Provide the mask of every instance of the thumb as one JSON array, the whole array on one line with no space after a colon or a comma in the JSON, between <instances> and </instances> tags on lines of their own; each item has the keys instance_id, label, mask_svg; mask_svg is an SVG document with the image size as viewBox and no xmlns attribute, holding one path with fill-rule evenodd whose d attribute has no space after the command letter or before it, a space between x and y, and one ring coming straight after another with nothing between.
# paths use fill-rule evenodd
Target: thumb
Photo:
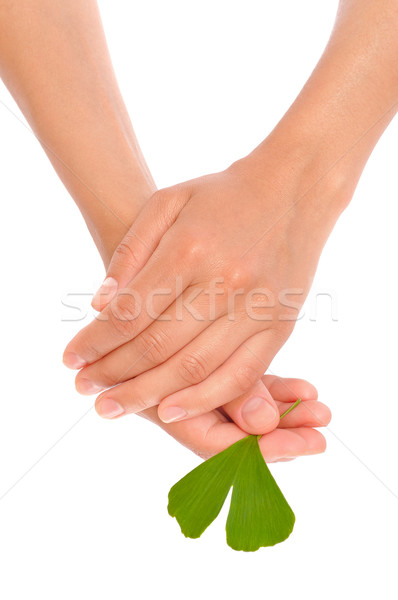
<instances>
[{"instance_id":1,"label":"thumb","mask_svg":"<svg viewBox=\"0 0 398 600\"><path fill-rule=\"evenodd\" d=\"M250 391L223 406L224 411L228 414L239 427L250 434L262 434L267 433L273 430L278 426L280 419L279 409L268 390L261 379Z\"/></svg>"},{"instance_id":2,"label":"thumb","mask_svg":"<svg viewBox=\"0 0 398 600\"><path fill-rule=\"evenodd\" d=\"M151 197L138 215L135 221L115 251L113 255L104 280L102 284L93 297L91 304L97 311L102 311L116 295L118 290L124 288L139 272L144 266L157 247L162 237L175 221L185 202L185 195L173 193L173 188L158 191Z\"/></svg>"}]
</instances>

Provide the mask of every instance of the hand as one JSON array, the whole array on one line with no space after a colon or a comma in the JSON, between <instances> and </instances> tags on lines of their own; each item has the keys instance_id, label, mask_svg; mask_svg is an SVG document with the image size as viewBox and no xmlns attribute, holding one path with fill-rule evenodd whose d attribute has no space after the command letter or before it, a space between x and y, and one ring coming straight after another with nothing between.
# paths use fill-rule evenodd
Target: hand
<instances>
[{"instance_id":1,"label":"hand","mask_svg":"<svg viewBox=\"0 0 398 600\"><path fill-rule=\"evenodd\" d=\"M266 374L254 388L259 395L270 394L278 406L280 415L286 411L299 396L302 402L280 421L277 428L261 437L259 443L262 454L267 462L273 462L290 460L299 456L321 453L326 449L326 440L320 432L312 428L325 426L329 423L331 416L328 407L317 400L317 391L310 383L299 379L286 379ZM192 419L169 424L164 424L158 417L156 408L153 407L139 414L157 424L181 443L200 456L206 459L219 452L248 434L227 418L222 410L215 410ZM242 415L247 402L247 394L233 401L228 408L230 414L234 414L237 422L244 422Z\"/></svg>"},{"instance_id":2,"label":"hand","mask_svg":"<svg viewBox=\"0 0 398 600\"><path fill-rule=\"evenodd\" d=\"M260 176L257 164L250 158L235 164L224 172L202 178L156 193L144 208L114 255L103 292L108 292L108 298L120 291L107 306L97 300L101 314L69 343L64 355L65 364L77 368L92 364L79 373L76 383L78 391L89 394L114 384L112 389L98 398L98 407L109 399L124 405L125 412L137 412L159 404L158 415L166 423L203 414L234 399L249 390L260 378L293 329L297 314L308 292L321 250L330 230L330 221L326 217L330 188L323 190L323 209L314 210L312 198L295 205L308 184L301 161L300 176L270 149Z\"/></svg>"}]
</instances>

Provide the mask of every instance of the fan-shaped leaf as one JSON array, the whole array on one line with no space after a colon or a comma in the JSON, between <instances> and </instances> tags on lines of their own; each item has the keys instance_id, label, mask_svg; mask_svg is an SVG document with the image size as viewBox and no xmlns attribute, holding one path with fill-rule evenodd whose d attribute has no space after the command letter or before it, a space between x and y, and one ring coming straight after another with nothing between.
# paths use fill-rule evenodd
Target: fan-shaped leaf
<instances>
[{"instance_id":1,"label":"fan-shaped leaf","mask_svg":"<svg viewBox=\"0 0 398 600\"><path fill-rule=\"evenodd\" d=\"M201 464L185 476L172 487L169 493L168 513L176 518L184 535L191 538L198 538L218 515L224 503L234 479L237 463L240 459L242 446L247 438L244 438Z\"/></svg>"},{"instance_id":2,"label":"fan-shaped leaf","mask_svg":"<svg viewBox=\"0 0 398 600\"><path fill-rule=\"evenodd\" d=\"M286 539L293 529L295 516L272 476L262 456L258 443L259 436L248 436L203 463L189 473L170 489L168 509L170 515L176 518L185 537L198 538L218 515L232 485L233 489L230 508L226 527L228 544L235 550L255 551L260 547L273 545Z\"/></svg>"},{"instance_id":3,"label":"fan-shaped leaf","mask_svg":"<svg viewBox=\"0 0 398 600\"><path fill-rule=\"evenodd\" d=\"M265 462L260 450L257 437L251 436L245 439L247 449L240 463L234 478L230 509L226 525L227 539L228 545L235 550L254 551L266 546L271 546L283 541L289 536L293 529L295 517L293 512L276 483Z\"/></svg>"}]
</instances>

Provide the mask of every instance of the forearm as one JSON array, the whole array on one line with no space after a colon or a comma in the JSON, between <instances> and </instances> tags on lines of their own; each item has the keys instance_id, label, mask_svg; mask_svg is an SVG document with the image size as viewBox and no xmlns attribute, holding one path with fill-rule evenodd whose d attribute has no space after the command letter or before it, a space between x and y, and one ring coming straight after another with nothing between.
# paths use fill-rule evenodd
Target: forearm
<instances>
[{"instance_id":1,"label":"forearm","mask_svg":"<svg viewBox=\"0 0 398 600\"><path fill-rule=\"evenodd\" d=\"M96 3L92 0L75 0L71 3L60 0L21 0L11 3L0 0L0 74L43 146L60 177L80 208L104 260L108 261L115 247L141 206L142 198L149 198L155 187L138 145L114 75Z\"/></svg>"},{"instance_id":2,"label":"forearm","mask_svg":"<svg viewBox=\"0 0 398 600\"><path fill-rule=\"evenodd\" d=\"M398 4L395 0L341 0L337 17L329 42L318 64L297 99L268 138L249 157L260 171L268 159L275 163L285 164L291 173L300 172L302 186L297 192L297 200L303 195L302 209L325 211L325 218L333 222L350 199L366 162L379 138L397 111L398 102ZM322 198L330 197L330 204L326 209L322 204Z\"/></svg>"}]
</instances>

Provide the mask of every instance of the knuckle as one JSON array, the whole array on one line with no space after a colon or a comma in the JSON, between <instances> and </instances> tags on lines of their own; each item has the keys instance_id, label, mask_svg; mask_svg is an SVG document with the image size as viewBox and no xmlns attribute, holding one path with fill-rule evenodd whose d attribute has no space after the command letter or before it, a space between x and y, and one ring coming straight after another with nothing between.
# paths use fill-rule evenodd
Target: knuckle
<instances>
[{"instance_id":1,"label":"knuckle","mask_svg":"<svg viewBox=\"0 0 398 600\"><path fill-rule=\"evenodd\" d=\"M179 374L182 380L191 385L199 383L204 380L207 376L209 371L206 362L203 357L197 354L186 354L181 360L179 364Z\"/></svg>"},{"instance_id":2,"label":"knuckle","mask_svg":"<svg viewBox=\"0 0 398 600\"><path fill-rule=\"evenodd\" d=\"M98 375L92 378L95 381L101 384L111 386L120 383L120 379L117 375L115 370L114 365L110 364L107 360L103 360L98 366L99 368Z\"/></svg>"},{"instance_id":3,"label":"knuckle","mask_svg":"<svg viewBox=\"0 0 398 600\"><path fill-rule=\"evenodd\" d=\"M179 246L176 250L178 259L185 261L189 264L194 263L196 264L201 261L206 257L208 257L209 249L208 244L207 244L202 232L197 228L190 226L185 226L183 230L181 226L178 231L180 242Z\"/></svg>"},{"instance_id":4,"label":"knuckle","mask_svg":"<svg viewBox=\"0 0 398 600\"><path fill-rule=\"evenodd\" d=\"M139 345L139 352L147 359L151 362L157 364L162 362L167 359L169 355L168 350L168 338L164 332L160 331L148 331L143 333L137 338L137 342Z\"/></svg>"},{"instance_id":5,"label":"knuckle","mask_svg":"<svg viewBox=\"0 0 398 600\"><path fill-rule=\"evenodd\" d=\"M276 326L272 328L270 332L271 336L276 348L281 348L290 336L294 329L296 322L288 321L280 321Z\"/></svg>"},{"instance_id":6,"label":"knuckle","mask_svg":"<svg viewBox=\"0 0 398 600\"><path fill-rule=\"evenodd\" d=\"M90 363L96 362L99 359L103 356L103 352L102 354L89 338L87 339L81 340L81 345L82 351L85 356L90 356Z\"/></svg>"},{"instance_id":7,"label":"knuckle","mask_svg":"<svg viewBox=\"0 0 398 600\"><path fill-rule=\"evenodd\" d=\"M174 223L180 207L184 202L184 198L178 189L167 188L156 191L152 197L152 203L153 217L158 220L160 226L162 226L167 229L171 227Z\"/></svg>"},{"instance_id":8,"label":"knuckle","mask_svg":"<svg viewBox=\"0 0 398 600\"><path fill-rule=\"evenodd\" d=\"M212 411L215 407L215 401L214 396L215 395L208 391L203 393L202 393L200 397L200 409L199 414L204 414Z\"/></svg>"},{"instance_id":9,"label":"knuckle","mask_svg":"<svg viewBox=\"0 0 398 600\"><path fill-rule=\"evenodd\" d=\"M236 385L238 389L241 393L248 391L251 387L257 383L261 376L261 374L251 363L247 363L239 366L234 373L234 377Z\"/></svg>"},{"instance_id":10,"label":"knuckle","mask_svg":"<svg viewBox=\"0 0 398 600\"><path fill-rule=\"evenodd\" d=\"M251 271L249 267L241 263L237 263L232 265L227 269L225 279L225 283L228 288L235 289L243 288L246 289L250 285L251 279Z\"/></svg>"},{"instance_id":11,"label":"knuckle","mask_svg":"<svg viewBox=\"0 0 398 600\"><path fill-rule=\"evenodd\" d=\"M171 187L170 189L166 187L158 190L154 192L153 196L152 194L151 202L155 204L156 208L160 208L164 206L172 197Z\"/></svg>"},{"instance_id":12,"label":"knuckle","mask_svg":"<svg viewBox=\"0 0 398 600\"><path fill-rule=\"evenodd\" d=\"M111 324L123 338L131 339L133 337L136 326L137 313L134 300L130 296L124 295L120 295L111 303L108 316Z\"/></svg>"},{"instance_id":13,"label":"knuckle","mask_svg":"<svg viewBox=\"0 0 398 600\"><path fill-rule=\"evenodd\" d=\"M139 265L139 257L136 251L134 240L134 236L126 236L116 249L112 259L113 266L117 268L122 267L132 271L137 269Z\"/></svg>"},{"instance_id":14,"label":"knuckle","mask_svg":"<svg viewBox=\"0 0 398 600\"><path fill-rule=\"evenodd\" d=\"M206 250L204 247L203 241L200 239L196 239L195 237L191 237L186 243L185 250L185 254L189 261L197 262L202 260L206 254Z\"/></svg>"},{"instance_id":15,"label":"knuckle","mask_svg":"<svg viewBox=\"0 0 398 600\"><path fill-rule=\"evenodd\" d=\"M173 196L171 192L170 188L164 188L156 191L153 195L151 201L155 213L157 213L161 210L165 209L166 205L171 201Z\"/></svg>"},{"instance_id":16,"label":"knuckle","mask_svg":"<svg viewBox=\"0 0 398 600\"><path fill-rule=\"evenodd\" d=\"M135 393L133 397L134 397L134 402L131 406L129 412L135 413L135 414L143 412L149 408L149 405L148 400L146 396L143 396L139 393Z\"/></svg>"}]
</instances>

